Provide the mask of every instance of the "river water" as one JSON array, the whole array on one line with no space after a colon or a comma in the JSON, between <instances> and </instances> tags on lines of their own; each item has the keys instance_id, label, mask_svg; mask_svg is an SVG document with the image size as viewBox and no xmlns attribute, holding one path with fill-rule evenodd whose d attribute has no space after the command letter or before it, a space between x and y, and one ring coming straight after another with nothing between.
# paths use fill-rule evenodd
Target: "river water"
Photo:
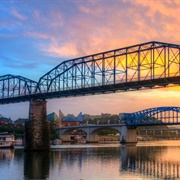
<instances>
[{"instance_id":1,"label":"river water","mask_svg":"<svg viewBox=\"0 0 180 180\"><path fill-rule=\"evenodd\" d=\"M155 179L180 179L180 140L174 140L172 141L156 141L140 142L135 145L137 146L128 146L117 144L110 144L102 145L98 144L72 145L64 145L52 147L51 152L24 152L22 148L15 148L14 150L6 149L0 149L0 180L27 180L31 179L64 180L121 180L125 179L127 180L132 179L136 180Z\"/></svg>"}]
</instances>

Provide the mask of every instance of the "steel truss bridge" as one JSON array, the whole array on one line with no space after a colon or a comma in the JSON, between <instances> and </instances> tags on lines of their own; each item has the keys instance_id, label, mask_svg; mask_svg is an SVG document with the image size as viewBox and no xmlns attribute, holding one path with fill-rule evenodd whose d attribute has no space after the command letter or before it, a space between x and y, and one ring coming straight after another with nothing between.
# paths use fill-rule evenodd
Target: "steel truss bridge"
<instances>
[{"instance_id":1,"label":"steel truss bridge","mask_svg":"<svg viewBox=\"0 0 180 180\"><path fill-rule=\"evenodd\" d=\"M119 116L121 123L125 123L128 126L136 126L161 125L173 125L180 124L180 107L157 107L155 108L151 108L147 109L132 113L123 113L119 115Z\"/></svg>"},{"instance_id":2,"label":"steel truss bridge","mask_svg":"<svg viewBox=\"0 0 180 180\"><path fill-rule=\"evenodd\" d=\"M100 94L104 93L121 92L142 89L164 87L173 84L180 85L180 45L154 41L153 41L122 48L100 53L64 61L41 77L37 82L31 80L20 76L10 75L6 75L0 76L0 104L12 103L29 101L32 99L47 99L64 97L75 96L80 96L90 94Z\"/></svg>"}]
</instances>

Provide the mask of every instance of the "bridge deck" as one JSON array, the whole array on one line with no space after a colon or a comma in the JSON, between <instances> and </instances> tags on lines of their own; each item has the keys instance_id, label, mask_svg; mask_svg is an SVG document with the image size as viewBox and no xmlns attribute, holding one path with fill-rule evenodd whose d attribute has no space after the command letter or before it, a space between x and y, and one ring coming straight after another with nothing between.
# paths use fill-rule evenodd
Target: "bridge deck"
<instances>
[{"instance_id":1,"label":"bridge deck","mask_svg":"<svg viewBox=\"0 0 180 180\"><path fill-rule=\"evenodd\" d=\"M29 95L9 97L5 97L0 99L0 104L4 104L22 102L29 101L32 99L47 99L58 98L76 96L91 95L98 94L102 94L116 92L132 91L136 90L145 89L151 88L152 89L156 88L165 87L169 85L170 84L179 85L180 83L180 76L176 76L176 77L163 78L147 80L139 81L135 81L122 83L106 85L101 85L92 87L88 87L79 89L72 89L60 91L49 92L41 93L37 93Z\"/></svg>"}]
</instances>

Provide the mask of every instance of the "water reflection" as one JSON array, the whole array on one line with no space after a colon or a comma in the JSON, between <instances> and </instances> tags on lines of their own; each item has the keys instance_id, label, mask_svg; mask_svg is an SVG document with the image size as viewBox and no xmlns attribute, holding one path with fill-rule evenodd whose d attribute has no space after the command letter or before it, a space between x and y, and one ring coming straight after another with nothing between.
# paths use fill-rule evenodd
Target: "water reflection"
<instances>
[{"instance_id":1,"label":"water reflection","mask_svg":"<svg viewBox=\"0 0 180 180\"><path fill-rule=\"evenodd\" d=\"M14 149L0 149L0 162L7 161L12 161L14 158Z\"/></svg>"},{"instance_id":2,"label":"water reflection","mask_svg":"<svg viewBox=\"0 0 180 180\"><path fill-rule=\"evenodd\" d=\"M119 147L111 148L107 147L105 148L99 147L101 148L86 148L64 149L57 149L51 152L51 166L50 164L51 170L49 171L53 172L53 176L51 172L49 179L53 179L53 177L61 177L61 179L66 179L71 180L78 179L76 180L85 179L93 179L93 180L98 178L103 179L107 179L108 176L111 180L112 178L110 174L112 174L112 173L111 169L115 169L112 167L115 166L117 171L116 172L118 178L119 176L119 163L120 151ZM108 172L107 168L109 168Z\"/></svg>"},{"instance_id":3,"label":"water reflection","mask_svg":"<svg viewBox=\"0 0 180 180\"><path fill-rule=\"evenodd\" d=\"M115 147L83 147L54 149L50 152L24 152L23 149L17 149L13 150L9 149L3 150L0 149L0 173L4 179L26 179L24 180L33 179L66 179L71 180L78 179L76 180L85 179L91 180L98 179L114 179L112 180L126 179L176 179L180 178L180 154L179 156L180 146L122 146L118 145Z\"/></svg>"},{"instance_id":4,"label":"water reflection","mask_svg":"<svg viewBox=\"0 0 180 180\"><path fill-rule=\"evenodd\" d=\"M50 161L50 153L46 152L25 152L24 155L24 175L25 179L45 179L49 177Z\"/></svg>"},{"instance_id":5,"label":"water reflection","mask_svg":"<svg viewBox=\"0 0 180 180\"><path fill-rule=\"evenodd\" d=\"M176 179L180 177L180 162L178 161L179 157L179 154L176 154L174 158L172 153L177 151L177 149L180 150L180 147L161 147L155 146L157 147L122 147L122 153L121 158L122 156L121 167L121 171L137 172L141 174L146 175L151 178L156 177L154 178L169 179ZM167 158L167 153L170 149L172 155Z\"/></svg>"}]
</instances>

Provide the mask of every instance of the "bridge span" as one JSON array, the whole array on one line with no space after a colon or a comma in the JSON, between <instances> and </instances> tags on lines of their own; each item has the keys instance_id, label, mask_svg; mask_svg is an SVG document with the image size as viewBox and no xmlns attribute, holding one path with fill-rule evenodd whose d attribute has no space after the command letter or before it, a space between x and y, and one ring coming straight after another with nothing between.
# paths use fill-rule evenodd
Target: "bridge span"
<instances>
[{"instance_id":1,"label":"bridge span","mask_svg":"<svg viewBox=\"0 0 180 180\"><path fill-rule=\"evenodd\" d=\"M13 75L9 74L0 76L0 104L4 104L30 101L30 108L29 119L36 121L36 123L29 123L29 126L33 125L32 130L36 128L36 134L35 139L37 140L40 135L41 141L36 141L33 146L41 149L40 143L42 140L42 147L48 141L42 136L42 132L32 124L39 124L39 129L43 129L43 133L46 132L44 126L46 127L49 125L45 125L46 109L46 99L58 98L74 96L79 96L99 94L130 91L143 89L164 87L170 85L180 85L180 45L155 41L143 43L108 51L81 57L65 61L61 63L41 77L36 81L17 75ZM30 131L26 127L27 137L26 142L33 142L32 138L34 137ZM131 119L128 120L130 126L133 123Z\"/></svg>"},{"instance_id":2,"label":"bridge span","mask_svg":"<svg viewBox=\"0 0 180 180\"><path fill-rule=\"evenodd\" d=\"M135 143L137 142L136 133L136 128L127 128L126 124L112 124L104 125L106 124L102 124L100 125L89 125L75 126L71 126L61 127L57 129L59 135L62 141L71 141L70 137L69 135L72 131L77 129L82 131L86 133L86 142L91 143L99 142L99 138L98 133L101 129L108 128L118 130L120 133L121 131L120 142L131 143Z\"/></svg>"},{"instance_id":3,"label":"bridge span","mask_svg":"<svg viewBox=\"0 0 180 180\"><path fill-rule=\"evenodd\" d=\"M74 96L78 96L99 94L129 91L143 89L164 87L173 84L180 85L180 45L154 41L144 43L99 53L68 60L61 63L41 77L37 82L23 77L9 74L7 75L0 76L0 104L14 103L28 101L35 99L48 99Z\"/></svg>"},{"instance_id":4,"label":"bridge span","mask_svg":"<svg viewBox=\"0 0 180 180\"><path fill-rule=\"evenodd\" d=\"M57 130L60 137L63 141L70 141L70 132L77 129L82 131L85 132L86 136L86 141L89 142L98 142L99 140L98 132L102 129L107 128L118 130L121 134L120 138L120 142L127 143L136 143L137 139L136 128L140 126L164 126L166 127L172 125L180 125L180 107L158 107L154 108L151 108L132 113L120 113L119 116L119 124L96 124L75 126L71 126L59 127Z\"/></svg>"}]
</instances>

